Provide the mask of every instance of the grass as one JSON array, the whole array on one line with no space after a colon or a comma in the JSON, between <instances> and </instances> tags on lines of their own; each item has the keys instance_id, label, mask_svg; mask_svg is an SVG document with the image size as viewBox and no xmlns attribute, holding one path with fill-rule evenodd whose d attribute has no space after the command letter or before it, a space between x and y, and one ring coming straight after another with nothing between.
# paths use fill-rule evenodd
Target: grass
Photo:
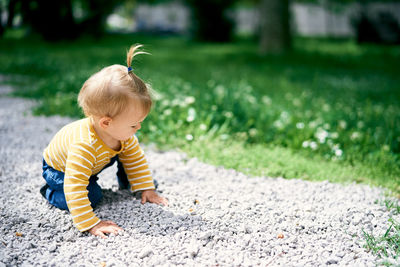
<instances>
[{"instance_id":1,"label":"grass","mask_svg":"<svg viewBox=\"0 0 400 267\"><path fill-rule=\"evenodd\" d=\"M146 81L151 83L157 92L155 106L142 128L140 135L141 140L148 143L153 142L163 149L178 148L209 163L221 165L255 175L278 176L311 180L329 180L333 182L360 182L389 188L395 195L400 195L400 70L397 66L400 59L400 48L369 45L359 46L350 40L336 40L295 38L293 52L284 55L261 57L257 55L257 44L248 40L240 40L229 44L192 43L182 38L170 38L133 35L110 35L101 40L82 39L75 42L48 44L34 38L22 39L9 37L0 41L0 73L12 75L8 82L18 87L17 95L39 99L41 104L34 112L38 114L58 114L76 117L82 116L76 104L76 96L83 82L92 74L105 66L113 64L124 64L126 50L132 43L142 43L153 56L141 56L134 62L135 72Z\"/></svg>"},{"instance_id":2,"label":"grass","mask_svg":"<svg viewBox=\"0 0 400 267\"><path fill-rule=\"evenodd\" d=\"M366 248L371 251L379 257L385 259L389 258L398 259L400 254L400 223L395 221L392 218L388 220L391 224L385 233L382 237L376 237L372 234L370 234L364 231L364 236L366 240ZM389 261L384 265L392 265Z\"/></svg>"},{"instance_id":3,"label":"grass","mask_svg":"<svg viewBox=\"0 0 400 267\"><path fill-rule=\"evenodd\" d=\"M365 244L365 248L371 251L380 258L382 259L381 265L390 266L395 265L398 260L400 256L400 222L395 220L392 216L389 220L390 225L386 231L382 236L376 236L372 233L369 233L363 230L364 237L366 242ZM379 203L395 216L400 214L400 208L398 200L396 200L389 198L384 198L386 199L376 201L377 205Z\"/></svg>"}]
</instances>

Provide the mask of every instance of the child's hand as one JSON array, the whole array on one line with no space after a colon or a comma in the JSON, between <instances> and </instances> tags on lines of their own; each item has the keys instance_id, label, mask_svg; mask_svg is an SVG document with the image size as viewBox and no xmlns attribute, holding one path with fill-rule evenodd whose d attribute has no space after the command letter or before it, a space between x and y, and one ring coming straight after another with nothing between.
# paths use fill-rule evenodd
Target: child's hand
<instances>
[{"instance_id":1,"label":"child's hand","mask_svg":"<svg viewBox=\"0 0 400 267\"><path fill-rule=\"evenodd\" d=\"M88 230L90 234L97 236L99 236L102 238L107 238L106 233L112 233L116 235L117 235L119 231L123 231L123 229L113 222L111 221L100 221L97 225Z\"/></svg>"},{"instance_id":2,"label":"child's hand","mask_svg":"<svg viewBox=\"0 0 400 267\"><path fill-rule=\"evenodd\" d=\"M141 203L143 204L147 202L158 204L161 204L165 206L168 206L168 200L165 198L158 195L156 191L152 190L146 190L142 192Z\"/></svg>"}]
</instances>

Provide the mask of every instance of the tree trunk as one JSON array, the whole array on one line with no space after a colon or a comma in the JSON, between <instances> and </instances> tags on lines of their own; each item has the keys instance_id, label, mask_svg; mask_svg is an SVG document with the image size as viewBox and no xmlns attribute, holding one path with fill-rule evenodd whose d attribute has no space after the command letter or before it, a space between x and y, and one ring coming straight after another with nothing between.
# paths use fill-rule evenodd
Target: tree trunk
<instances>
[{"instance_id":1,"label":"tree trunk","mask_svg":"<svg viewBox=\"0 0 400 267\"><path fill-rule=\"evenodd\" d=\"M15 15L15 9L17 2L17 0L9 0L7 10L8 8L8 17L6 25L7 28L12 28L13 26L13 22Z\"/></svg>"},{"instance_id":2,"label":"tree trunk","mask_svg":"<svg viewBox=\"0 0 400 267\"><path fill-rule=\"evenodd\" d=\"M2 37L4 33L5 29L2 20L3 22L3 16L2 18L3 10L1 2L0 5L0 37Z\"/></svg>"},{"instance_id":3,"label":"tree trunk","mask_svg":"<svg viewBox=\"0 0 400 267\"><path fill-rule=\"evenodd\" d=\"M226 11L234 4L235 0L185 0L191 9L192 15L192 33L194 38L198 40L204 41L221 42L226 42L231 41L234 26L234 22L231 18L227 16Z\"/></svg>"},{"instance_id":4,"label":"tree trunk","mask_svg":"<svg viewBox=\"0 0 400 267\"><path fill-rule=\"evenodd\" d=\"M259 45L260 53L264 55L267 54L275 54L282 53L290 49L291 45L290 19L289 4L289 0L261 0L260 7L260 43Z\"/></svg>"}]
</instances>

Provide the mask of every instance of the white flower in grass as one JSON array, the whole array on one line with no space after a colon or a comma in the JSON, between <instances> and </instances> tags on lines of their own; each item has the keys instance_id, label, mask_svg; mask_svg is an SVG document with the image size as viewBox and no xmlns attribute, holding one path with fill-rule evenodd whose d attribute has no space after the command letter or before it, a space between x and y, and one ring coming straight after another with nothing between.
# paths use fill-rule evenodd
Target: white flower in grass
<instances>
[{"instance_id":1,"label":"white flower in grass","mask_svg":"<svg viewBox=\"0 0 400 267\"><path fill-rule=\"evenodd\" d=\"M249 131L249 135L252 137L256 136L258 131L257 130L256 128L251 128Z\"/></svg>"},{"instance_id":2,"label":"white flower in grass","mask_svg":"<svg viewBox=\"0 0 400 267\"><path fill-rule=\"evenodd\" d=\"M201 123L199 127L200 129L200 130L204 131L208 128L207 127L206 125L202 123L202 125Z\"/></svg>"},{"instance_id":3,"label":"white flower in grass","mask_svg":"<svg viewBox=\"0 0 400 267\"><path fill-rule=\"evenodd\" d=\"M276 128L281 129L285 128L284 127L284 125L282 121L278 120L276 120L273 124Z\"/></svg>"},{"instance_id":4,"label":"white flower in grass","mask_svg":"<svg viewBox=\"0 0 400 267\"><path fill-rule=\"evenodd\" d=\"M353 132L351 135L351 139L354 140L359 139L361 136L362 135L358 132Z\"/></svg>"},{"instance_id":5,"label":"white flower in grass","mask_svg":"<svg viewBox=\"0 0 400 267\"><path fill-rule=\"evenodd\" d=\"M335 154L337 157L341 157L343 153L344 152L340 149L336 149L338 150L335 150Z\"/></svg>"},{"instance_id":6,"label":"white flower in grass","mask_svg":"<svg viewBox=\"0 0 400 267\"><path fill-rule=\"evenodd\" d=\"M272 101L271 98L265 95L262 97L262 102L266 105L271 105Z\"/></svg>"},{"instance_id":7,"label":"white flower in grass","mask_svg":"<svg viewBox=\"0 0 400 267\"><path fill-rule=\"evenodd\" d=\"M195 97L191 96L187 96L184 101L185 101L186 104L191 104L195 102Z\"/></svg>"},{"instance_id":8,"label":"white flower in grass","mask_svg":"<svg viewBox=\"0 0 400 267\"><path fill-rule=\"evenodd\" d=\"M318 144L316 142L312 141L311 143L310 141L310 147L312 150L316 150L318 148Z\"/></svg>"},{"instance_id":9,"label":"white flower in grass","mask_svg":"<svg viewBox=\"0 0 400 267\"><path fill-rule=\"evenodd\" d=\"M314 128L319 124L315 121L312 121L310 123L309 121L309 126L310 128Z\"/></svg>"},{"instance_id":10,"label":"white flower in grass","mask_svg":"<svg viewBox=\"0 0 400 267\"><path fill-rule=\"evenodd\" d=\"M336 139L340 136L339 135L337 132L333 132L332 134L331 132L331 138Z\"/></svg>"},{"instance_id":11,"label":"white flower in grass","mask_svg":"<svg viewBox=\"0 0 400 267\"><path fill-rule=\"evenodd\" d=\"M227 134L223 134L220 136L221 140L227 140L229 137L229 135Z\"/></svg>"},{"instance_id":12,"label":"white flower in grass","mask_svg":"<svg viewBox=\"0 0 400 267\"><path fill-rule=\"evenodd\" d=\"M339 123L339 127L343 129L346 129L347 125L347 122L343 120L340 120Z\"/></svg>"},{"instance_id":13,"label":"white flower in grass","mask_svg":"<svg viewBox=\"0 0 400 267\"><path fill-rule=\"evenodd\" d=\"M216 94L220 96L224 96L225 94L225 87L222 85L218 85L215 89Z\"/></svg>"},{"instance_id":14,"label":"white flower in grass","mask_svg":"<svg viewBox=\"0 0 400 267\"><path fill-rule=\"evenodd\" d=\"M304 148L306 148L310 146L310 141L306 140L307 141L303 141L302 146Z\"/></svg>"},{"instance_id":15,"label":"white flower in grass","mask_svg":"<svg viewBox=\"0 0 400 267\"><path fill-rule=\"evenodd\" d=\"M251 95L248 95L246 99L247 99L248 102L252 104L256 103L256 101L257 101L255 97Z\"/></svg>"},{"instance_id":16,"label":"white flower in grass","mask_svg":"<svg viewBox=\"0 0 400 267\"><path fill-rule=\"evenodd\" d=\"M305 125L304 124L303 122L298 122L300 123L296 123L296 128L301 129L303 129Z\"/></svg>"},{"instance_id":17,"label":"white flower in grass","mask_svg":"<svg viewBox=\"0 0 400 267\"><path fill-rule=\"evenodd\" d=\"M179 100L178 99L174 99L173 101L172 99L171 105L174 106L179 106L181 104Z\"/></svg>"},{"instance_id":18,"label":"white flower in grass","mask_svg":"<svg viewBox=\"0 0 400 267\"><path fill-rule=\"evenodd\" d=\"M193 135L189 134L188 134L185 136L186 140L191 141L193 140Z\"/></svg>"},{"instance_id":19,"label":"white flower in grass","mask_svg":"<svg viewBox=\"0 0 400 267\"><path fill-rule=\"evenodd\" d=\"M280 115L280 116L282 119L283 120L288 120L290 115L289 114L287 111L283 111Z\"/></svg>"},{"instance_id":20,"label":"white flower in grass","mask_svg":"<svg viewBox=\"0 0 400 267\"><path fill-rule=\"evenodd\" d=\"M233 117L233 113L229 111L226 111L226 113L225 111L223 115L227 118L232 118Z\"/></svg>"},{"instance_id":21,"label":"white flower in grass","mask_svg":"<svg viewBox=\"0 0 400 267\"><path fill-rule=\"evenodd\" d=\"M318 128L317 132L316 132L315 136L319 141L321 143L325 143L326 138L329 136L329 133L323 129L322 128Z\"/></svg>"},{"instance_id":22,"label":"white flower in grass","mask_svg":"<svg viewBox=\"0 0 400 267\"><path fill-rule=\"evenodd\" d=\"M189 122L191 122L195 120L196 116L196 110L193 108L189 108L188 113L187 119L185 119Z\"/></svg>"},{"instance_id":23,"label":"white flower in grass","mask_svg":"<svg viewBox=\"0 0 400 267\"><path fill-rule=\"evenodd\" d=\"M299 107L301 105L301 101L300 100L296 98L296 99L293 100L293 104L294 106Z\"/></svg>"},{"instance_id":24,"label":"white flower in grass","mask_svg":"<svg viewBox=\"0 0 400 267\"><path fill-rule=\"evenodd\" d=\"M170 101L166 99L164 100L162 100L161 103L162 106L169 106L170 105Z\"/></svg>"},{"instance_id":25,"label":"white flower in grass","mask_svg":"<svg viewBox=\"0 0 400 267\"><path fill-rule=\"evenodd\" d=\"M333 146L333 150L335 150L335 151L339 149L340 149L340 148L339 144L334 144Z\"/></svg>"},{"instance_id":26,"label":"white flower in grass","mask_svg":"<svg viewBox=\"0 0 400 267\"><path fill-rule=\"evenodd\" d=\"M168 109L164 110L163 114L167 116L171 115L172 114L172 110L171 109Z\"/></svg>"}]
</instances>

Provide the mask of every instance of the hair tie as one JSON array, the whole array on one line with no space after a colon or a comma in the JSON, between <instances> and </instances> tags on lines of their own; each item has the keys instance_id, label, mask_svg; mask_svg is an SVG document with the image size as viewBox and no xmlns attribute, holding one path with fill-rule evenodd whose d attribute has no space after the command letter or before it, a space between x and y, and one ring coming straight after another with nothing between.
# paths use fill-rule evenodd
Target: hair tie
<instances>
[{"instance_id":1,"label":"hair tie","mask_svg":"<svg viewBox=\"0 0 400 267\"><path fill-rule=\"evenodd\" d=\"M128 73L132 72L133 70L133 68L132 67L128 67Z\"/></svg>"}]
</instances>

